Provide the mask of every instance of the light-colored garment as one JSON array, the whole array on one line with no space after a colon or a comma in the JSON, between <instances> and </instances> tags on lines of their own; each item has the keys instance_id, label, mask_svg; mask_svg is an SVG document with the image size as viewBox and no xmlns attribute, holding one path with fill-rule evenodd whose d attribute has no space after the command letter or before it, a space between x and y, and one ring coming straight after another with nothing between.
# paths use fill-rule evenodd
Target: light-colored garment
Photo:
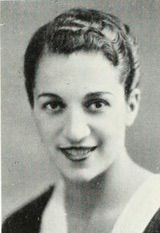
<instances>
[{"instance_id":1,"label":"light-colored garment","mask_svg":"<svg viewBox=\"0 0 160 233\"><path fill-rule=\"evenodd\" d=\"M64 186L62 182L60 182L55 188L53 195L53 198L50 199L44 212L42 217L41 228L40 233L51 233L55 232L60 233L67 233L67 224L66 215L64 207Z\"/></svg>"},{"instance_id":2,"label":"light-colored garment","mask_svg":"<svg viewBox=\"0 0 160 233\"><path fill-rule=\"evenodd\" d=\"M148 224L154 215L158 210L160 207L160 175L152 175L136 192L131 198L121 215L117 221L112 231L112 233L120 233L124 232L131 233L143 233Z\"/></svg>"},{"instance_id":3,"label":"light-colored garment","mask_svg":"<svg viewBox=\"0 0 160 233\"><path fill-rule=\"evenodd\" d=\"M119 217L115 224L111 233L120 233L124 232L131 233L143 233L148 224L154 215L160 207L160 175L151 175L151 177L145 181L141 187L136 191L130 199L122 213ZM66 214L64 206L64 201L63 190L64 188L62 182L55 190L53 199L51 198L43 214L40 233L51 233L55 232L62 233L68 233L67 228Z\"/></svg>"}]
</instances>

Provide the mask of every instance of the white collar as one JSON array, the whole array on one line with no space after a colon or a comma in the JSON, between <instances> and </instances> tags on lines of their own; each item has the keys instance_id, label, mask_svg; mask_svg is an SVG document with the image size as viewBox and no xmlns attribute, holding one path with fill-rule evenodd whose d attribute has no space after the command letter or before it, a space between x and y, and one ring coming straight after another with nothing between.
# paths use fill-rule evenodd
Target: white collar
<instances>
[{"instance_id":1,"label":"white collar","mask_svg":"<svg viewBox=\"0 0 160 233\"><path fill-rule=\"evenodd\" d=\"M60 233L67 233L67 223L66 214L64 206L65 206L64 201L64 186L63 182L59 182L57 186L56 185L53 193L46 207L42 216L41 228L40 233L51 233L55 232Z\"/></svg>"},{"instance_id":2,"label":"white collar","mask_svg":"<svg viewBox=\"0 0 160 233\"><path fill-rule=\"evenodd\" d=\"M160 207L160 175L152 175L136 192L131 198L124 210L118 219L111 233L120 233L124 232L131 233L143 233L148 224L154 215Z\"/></svg>"},{"instance_id":3,"label":"white collar","mask_svg":"<svg viewBox=\"0 0 160 233\"><path fill-rule=\"evenodd\" d=\"M160 207L160 175L152 175L135 193L131 198L120 216L116 222L113 229L111 233L120 233L124 232L131 233L142 233L154 215ZM66 214L64 206L64 186L62 182L55 188L53 195L50 200L43 214L42 219L41 229L40 233L51 233L55 232L62 233L68 233L67 227L67 223Z\"/></svg>"}]
</instances>

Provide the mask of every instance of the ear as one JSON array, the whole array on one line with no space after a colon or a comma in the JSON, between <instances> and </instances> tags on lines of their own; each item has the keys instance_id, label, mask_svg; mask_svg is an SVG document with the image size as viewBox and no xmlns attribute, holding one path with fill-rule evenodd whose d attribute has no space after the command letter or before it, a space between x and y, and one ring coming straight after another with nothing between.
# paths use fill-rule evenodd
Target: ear
<instances>
[{"instance_id":1,"label":"ear","mask_svg":"<svg viewBox=\"0 0 160 233\"><path fill-rule=\"evenodd\" d=\"M127 108L126 115L127 113L126 120L126 124L128 127L132 125L133 124L135 120L139 109L140 101L141 94L139 89L137 88L135 88L130 94L127 101Z\"/></svg>"}]
</instances>

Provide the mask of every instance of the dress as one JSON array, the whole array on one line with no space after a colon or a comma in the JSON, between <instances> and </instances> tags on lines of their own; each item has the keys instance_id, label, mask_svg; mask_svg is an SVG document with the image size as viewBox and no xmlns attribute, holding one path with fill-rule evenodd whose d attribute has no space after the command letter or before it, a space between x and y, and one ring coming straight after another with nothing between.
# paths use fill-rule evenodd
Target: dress
<instances>
[{"instance_id":1,"label":"dress","mask_svg":"<svg viewBox=\"0 0 160 233\"><path fill-rule=\"evenodd\" d=\"M160 175L154 175L143 185L142 185L132 197L116 223L111 233L160 233ZM55 190L55 186L51 186L49 189L35 199L30 202L26 205L18 210L10 216L4 221L2 229L2 233L40 233L40 230L42 222L42 216L45 210L45 208ZM57 230L52 233L59 233Z\"/></svg>"}]
</instances>

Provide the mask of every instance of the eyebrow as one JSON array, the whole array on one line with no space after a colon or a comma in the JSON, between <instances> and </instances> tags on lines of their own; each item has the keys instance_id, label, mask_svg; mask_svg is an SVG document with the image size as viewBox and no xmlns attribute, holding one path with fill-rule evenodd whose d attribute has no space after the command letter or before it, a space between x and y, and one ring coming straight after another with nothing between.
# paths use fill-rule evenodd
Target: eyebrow
<instances>
[{"instance_id":1,"label":"eyebrow","mask_svg":"<svg viewBox=\"0 0 160 233\"><path fill-rule=\"evenodd\" d=\"M90 92L92 93L88 93L85 97L85 99L88 99L97 98L103 95L109 94L112 95L112 93L110 92ZM53 98L59 100L61 100L61 97L56 94L52 93L42 93L38 95L38 98L44 97L48 97Z\"/></svg>"},{"instance_id":2,"label":"eyebrow","mask_svg":"<svg viewBox=\"0 0 160 233\"><path fill-rule=\"evenodd\" d=\"M108 94L112 95L112 93L110 92L90 92L92 93L88 93L85 97L85 99L96 98L100 97L100 96Z\"/></svg>"},{"instance_id":3,"label":"eyebrow","mask_svg":"<svg viewBox=\"0 0 160 233\"><path fill-rule=\"evenodd\" d=\"M61 100L61 97L53 93L42 93L38 95L38 98L44 97L48 97L53 98L59 100Z\"/></svg>"}]
</instances>

